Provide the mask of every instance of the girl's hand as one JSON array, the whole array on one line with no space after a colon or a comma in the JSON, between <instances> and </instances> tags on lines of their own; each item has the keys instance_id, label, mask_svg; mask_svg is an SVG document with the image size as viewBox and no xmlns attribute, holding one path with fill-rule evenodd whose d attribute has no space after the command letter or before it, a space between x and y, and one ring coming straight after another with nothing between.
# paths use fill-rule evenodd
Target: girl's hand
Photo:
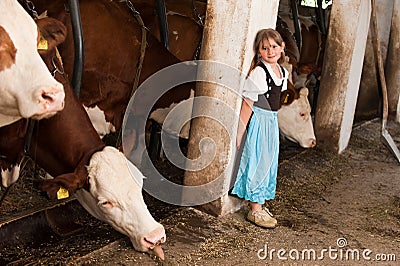
<instances>
[{"instance_id":1,"label":"girl's hand","mask_svg":"<svg viewBox=\"0 0 400 266\"><path fill-rule=\"evenodd\" d=\"M239 149L241 144L244 133L246 129L247 123L248 123L251 116L252 111L253 101L250 100L245 98L242 103L239 120L237 132L236 145L238 150Z\"/></svg>"},{"instance_id":2,"label":"girl's hand","mask_svg":"<svg viewBox=\"0 0 400 266\"><path fill-rule=\"evenodd\" d=\"M241 122L239 122L237 133L236 144L236 148L239 150L242 140L245 130L245 125Z\"/></svg>"}]
</instances>

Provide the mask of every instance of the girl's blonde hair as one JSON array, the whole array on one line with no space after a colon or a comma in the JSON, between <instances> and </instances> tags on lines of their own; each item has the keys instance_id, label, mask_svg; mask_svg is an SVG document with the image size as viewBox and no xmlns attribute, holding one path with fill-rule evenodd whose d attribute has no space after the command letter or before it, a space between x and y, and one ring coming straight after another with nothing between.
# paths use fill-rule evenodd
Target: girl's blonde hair
<instances>
[{"instance_id":1,"label":"girl's blonde hair","mask_svg":"<svg viewBox=\"0 0 400 266\"><path fill-rule=\"evenodd\" d=\"M271 28L267 28L269 29L263 29L259 31L258 32L255 39L253 46L253 50L255 54L252 60L250 68L247 75L247 77L250 73L257 65L260 62L261 58L259 54L260 45L262 45L264 40L268 40L266 39L271 38L280 46L282 46L284 42L279 32ZM284 49L282 49L281 56L278 61L279 65L283 63L285 59L285 56Z\"/></svg>"}]
</instances>

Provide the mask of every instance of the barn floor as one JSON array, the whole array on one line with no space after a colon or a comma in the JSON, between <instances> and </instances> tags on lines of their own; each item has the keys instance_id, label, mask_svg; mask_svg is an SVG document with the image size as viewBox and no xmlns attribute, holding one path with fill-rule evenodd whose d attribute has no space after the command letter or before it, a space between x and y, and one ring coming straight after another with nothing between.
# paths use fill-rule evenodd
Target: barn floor
<instances>
[{"instance_id":1,"label":"barn floor","mask_svg":"<svg viewBox=\"0 0 400 266\"><path fill-rule=\"evenodd\" d=\"M13 228L13 237L4 238L3 232L16 221L0 227L0 242L8 241L9 245L0 245L0 265L215 265L263 265L267 264L344 265L377 264L376 258L386 259L385 265L399 265L400 257L400 165L380 139L380 120L374 120L354 127L353 133L348 149L340 155L330 154L317 149L304 150L287 143L282 143L277 193L276 199L268 206L278 220L279 226L273 230L265 230L248 223L244 218L247 212L247 205L236 213L219 218L213 217L192 208L177 207L163 204L146 195L145 198L151 212L166 228L167 242L163 247L167 259L163 262L146 254L134 251L128 239L115 231L109 226L96 220L85 213L75 201L65 202L62 206L62 212L74 216L75 232L63 235L42 216L52 217L52 212L43 214L39 209L36 214L25 214L32 221L27 225L21 224ZM0 208L0 225L6 220L34 207L35 197L42 204L52 204L35 190L34 181L25 182L22 192L18 192L19 182ZM389 122L389 131L400 148L400 125ZM279 254L288 260L279 259L278 252L279 248L287 252ZM22 207L12 207L12 203L25 202ZM311 253L311 249L317 253L314 259ZM31 237L27 232L30 228Z\"/></svg>"}]
</instances>

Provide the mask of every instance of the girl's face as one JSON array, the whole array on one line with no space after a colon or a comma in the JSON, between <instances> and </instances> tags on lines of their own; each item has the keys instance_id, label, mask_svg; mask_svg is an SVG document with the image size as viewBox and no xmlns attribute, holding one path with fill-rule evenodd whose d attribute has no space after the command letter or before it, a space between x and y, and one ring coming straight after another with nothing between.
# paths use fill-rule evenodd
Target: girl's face
<instances>
[{"instance_id":1,"label":"girl's face","mask_svg":"<svg viewBox=\"0 0 400 266\"><path fill-rule=\"evenodd\" d=\"M279 46L273 38L267 38L269 39L264 39L259 48L259 53L264 61L270 64L276 64L279 59L284 48L284 43L282 43L282 46Z\"/></svg>"}]
</instances>

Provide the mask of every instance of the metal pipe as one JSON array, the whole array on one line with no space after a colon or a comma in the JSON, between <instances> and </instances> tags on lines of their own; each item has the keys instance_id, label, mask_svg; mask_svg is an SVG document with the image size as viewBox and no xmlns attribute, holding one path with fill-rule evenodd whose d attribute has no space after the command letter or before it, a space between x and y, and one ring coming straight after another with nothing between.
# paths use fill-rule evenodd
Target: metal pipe
<instances>
[{"instance_id":1,"label":"metal pipe","mask_svg":"<svg viewBox=\"0 0 400 266\"><path fill-rule=\"evenodd\" d=\"M70 8L70 12L72 28L73 33L74 45L74 66L72 78L72 85L77 96L80 97L81 85L82 76L84 63L84 44L82 28L81 21L79 5L79 0L68 0Z\"/></svg>"}]
</instances>

